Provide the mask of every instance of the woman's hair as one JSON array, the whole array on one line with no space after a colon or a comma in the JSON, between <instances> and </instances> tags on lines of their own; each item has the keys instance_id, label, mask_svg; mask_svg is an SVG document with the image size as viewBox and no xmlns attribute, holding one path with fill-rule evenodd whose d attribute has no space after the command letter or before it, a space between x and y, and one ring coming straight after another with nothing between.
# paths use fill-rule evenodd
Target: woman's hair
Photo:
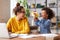
<instances>
[{"instance_id":1,"label":"woman's hair","mask_svg":"<svg viewBox=\"0 0 60 40\"><path fill-rule=\"evenodd\" d=\"M15 9L14 7L13 11L15 14L16 16L17 14L17 12L21 12L22 9L24 9L24 7L19 5L21 4L19 3L17 3Z\"/></svg>"},{"instance_id":2,"label":"woman's hair","mask_svg":"<svg viewBox=\"0 0 60 40\"><path fill-rule=\"evenodd\" d=\"M54 10L49 9L51 8L46 7L41 10L45 10L48 16L48 19L50 19L54 17L55 15L53 11Z\"/></svg>"},{"instance_id":3,"label":"woman's hair","mask_svg":"<svg viewBox=\"0 0 60 40\"><path fill-rule=\"evenodd\" d=\"M16 7L21 5L19 4L21 3L18 3L17 2Z\"/></svg>"}]
</instances>

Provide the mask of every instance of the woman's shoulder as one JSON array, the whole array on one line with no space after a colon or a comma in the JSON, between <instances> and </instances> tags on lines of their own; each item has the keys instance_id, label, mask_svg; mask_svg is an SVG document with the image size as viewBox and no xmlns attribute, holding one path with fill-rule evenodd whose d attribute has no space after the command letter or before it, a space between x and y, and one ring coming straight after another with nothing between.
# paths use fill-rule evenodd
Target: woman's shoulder
<instances>
[{"instance_id":1,"label":"woman's shoulder","mask_svg":"<svg viewBox=\"0 0 60 40\"><path fill-rule=\"evenodd\" d=\"M15 17L10 17L9 21L10 20L11 21L15 20Z\"/></svg>"},{"instance_id":2,"label":"woman's shoulder","mask_svg":"<svg viewBox=\"0 0 60 40\"><path fill-rule=\"evenodd\" d=\"M7 23L8 25L8 23L12 23L12 22L14 18L15 17L11 17L11 19L10 17Z\"/></svg>"}]
</instances>

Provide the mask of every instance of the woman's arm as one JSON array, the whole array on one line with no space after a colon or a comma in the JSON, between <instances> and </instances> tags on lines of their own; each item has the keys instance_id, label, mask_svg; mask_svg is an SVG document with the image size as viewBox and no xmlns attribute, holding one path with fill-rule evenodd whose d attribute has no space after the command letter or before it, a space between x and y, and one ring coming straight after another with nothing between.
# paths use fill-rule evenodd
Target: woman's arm
<instances>
[{"instance_id":1,"label":"woman's arm","mask_svg":"<svg viewBox=\"0 0 60 40\"><path fill-rule=\"evenodd\" d=\"M30 33L30 29L28 21L28 19L26 18L23 31L22 32L26 33Z\"/></svg>"},{"instance_id":2,"label":"woman's arm","mask_svg":"<svg viewBox=\"0 0 60 40\"><path fill-rule=\"evenodd\" d=\"M7 28L10 33L11 31L11 24L12 18L10 18L7 23Z\"/></svg>"},{"instance_id":3,"label":"woman's arm","mask_svg":"<svg viewBox=\"0 0 60 40\"><path fill-rule=\"evenodd\" d=\"M30 33L30 29L29 24L27 18L24 22L24 26L23 30L16 32L17 33L22 34L26 34Z\"/></svg>"}]
</instances>

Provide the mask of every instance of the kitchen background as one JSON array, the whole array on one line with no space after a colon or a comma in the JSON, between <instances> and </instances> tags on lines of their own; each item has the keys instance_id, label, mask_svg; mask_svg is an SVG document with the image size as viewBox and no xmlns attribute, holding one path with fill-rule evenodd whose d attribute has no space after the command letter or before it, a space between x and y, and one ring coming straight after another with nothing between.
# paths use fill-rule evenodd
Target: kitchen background
<instances>
[{"instance_id":1,"label":"kitchen background","mask_svg":"<svg viewBox=\"0 0 60 40\"><path fill-rule=\"evenodd\" d=\"M51 29L52 33L60 33L60 0L0 0L0 22L2 22L6 23L7 22L9 18L14 16L13 9L16 5L17 1L18 2L23 6L25 7L26 11L26 16L27 16L31 27L35 28L36 27L34 23L33 17L34 17L32 13L36 12L39 18L41 14L41 9L44 7L48 7L52 9L54 11L55 15L55 17L51 19L52 25L51 24ZM38 28L38 30L39 30L39 29Z\"/></svg>"}]
</instances>

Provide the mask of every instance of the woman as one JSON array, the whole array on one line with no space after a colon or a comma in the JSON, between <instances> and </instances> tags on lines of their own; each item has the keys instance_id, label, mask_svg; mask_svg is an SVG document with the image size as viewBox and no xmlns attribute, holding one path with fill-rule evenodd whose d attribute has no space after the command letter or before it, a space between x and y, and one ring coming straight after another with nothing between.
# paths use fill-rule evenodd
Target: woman
<instances>
[{"instance_id":1,"label":"woman","mask_svg":"<svg viewBox=\"0 0 60 40\"><path fill-rule=\"evenodd\" d=\"M30 32L30 28L29 27L27 18L25 16L25 11L23 7L19 5L18 5L14 8L14 12L16 16L13 17L9 19L9 21L7 23L7 27L9 32L20 34L28 34Z\"/></svg>"},{"instance_id":2,"label":"woman","mask_svg":"<svg viewBox=\"0 0 60 40\"><path fill-rule=\"evenodd\" d=\"M40 33L44 34L47 33L51 33L50 27L51 23L50 19L54 17L54 14L52 10L48 8L44 8L42 9L41 18L40 19L36 18L33 20L35 20L35 24L40 27Z\"/></svg>"}]
</instances>

